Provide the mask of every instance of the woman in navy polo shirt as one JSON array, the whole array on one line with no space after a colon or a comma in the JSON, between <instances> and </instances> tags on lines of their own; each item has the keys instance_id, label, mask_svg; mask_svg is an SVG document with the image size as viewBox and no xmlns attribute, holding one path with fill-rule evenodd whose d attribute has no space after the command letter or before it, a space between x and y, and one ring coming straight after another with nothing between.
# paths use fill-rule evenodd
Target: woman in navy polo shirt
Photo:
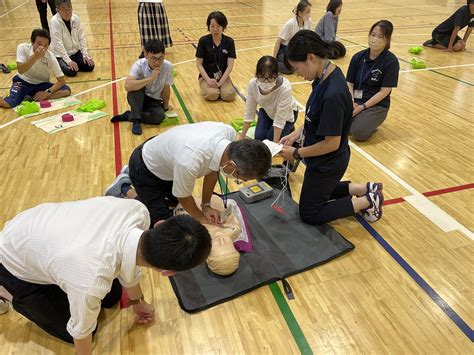
<instances>
[{"instance_id":1,"label":"woman in navy polo shirt","mask_svg":"<svg viewBox=\"0 0 474 355\"><path fill-rule=\"evenodd\" d=\"M352 57L347 74L347 78L348 86L354 102L353 121L350 132L353 138L358 141L364 141L368 140L378 127L383 123L387 116L390 105L390 95L393 87L397 87L399 72L399 62L395 55L389 51L391 38L393 27L392 23L386 20L382 20L377 22L370 28L368 42L369 48L357 53Z\"/></svg>"},{"instance_id":2,"label":"woman in navy polo shirt","mask_svg":"<svg viewBox=\"0 0 474 355\"><path fill-rule=\"evenodd\" d=\"M235 44L233 39L223 34L228 24L226 16L221 11L214 11L209 14L207 20L207 26L210 33L200 38L196 52L196 65L199 72L199 80L201 92L201 96L206 100L211 101L215 101L220 98L224 101L233 101L236 94L230 78L236 56Z\"/></svg>"},{"instance_id":3,"label":"woman in navy polo shirt","mask_svg":"<svg viewBox=\"0 0 474 355\"><path fill-rule=\"evenodd\" d=\"M360 213L367 221L377 221L382 215L383 196L381 183L356 184L341 180L348 166L350 155L348 136L352 118L352 100L342 70L327 59L334 42L327 44L315 32L308 30L300 30L289 42L287 54L288 62L299 76L303 76L307 81L312 81L312 92L307 102L304 126L282 138L280 142L284 144L281 154L286 160L303 159L307 165L300 197L300 216L305 223L317 225ZM300 138L300 148L295 148L291 145Z\"/></svg>"}]
</instances>

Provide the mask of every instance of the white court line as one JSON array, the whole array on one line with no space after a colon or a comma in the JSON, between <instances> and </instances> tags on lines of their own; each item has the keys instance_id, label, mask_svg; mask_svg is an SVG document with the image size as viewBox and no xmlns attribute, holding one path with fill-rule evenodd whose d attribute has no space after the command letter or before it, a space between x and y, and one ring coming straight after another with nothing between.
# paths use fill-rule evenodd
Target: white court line
<instances>
[{"instance_id":1,"label":"white court line","mask_svg":"<svg viewBox=\"0 0 474 355\"><path fill-rule=\"evenodd\" d=\"M465 67L470 67L474 66L474 62L470 64L466 64L456 65L449 66L435 67L420 69L416 69L400 70L399 73L409 73L425 71L438 70L443 69L447 69ZM302 81L298 82L293 82L289 83L293 86L296 85L308 84L311 84L311 81Z\"/></svg>"},{"instance_id":2,"label":"white court line","mask_svg":"<svg viewBox=\"0 0 474 355\"><path fill-rule=\"evenodd\" d=\"M14 11L20 7L21 7L30 1L28 0L25 1L19 5L18 5L12 9L1 15L0 16L1 19L3 17ZM32 26L28 27L31 28L31 27Z\"/></svg>"}]
</instances>

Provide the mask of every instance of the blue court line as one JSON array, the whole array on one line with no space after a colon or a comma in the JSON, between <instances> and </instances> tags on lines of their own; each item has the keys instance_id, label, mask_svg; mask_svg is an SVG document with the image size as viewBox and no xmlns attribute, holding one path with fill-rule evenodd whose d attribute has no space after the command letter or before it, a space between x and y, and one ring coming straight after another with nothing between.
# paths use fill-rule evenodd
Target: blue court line
<instances>
[{"instance_id":1,"label":"blue court line","mask_svg":"<svg viewBox=\"0 0 474 355\"><path fill-rule=\"evenodd\" d=\"M390 255L410 276L426 293L456 325L469 339L472 342L474 342L474 331L469 326L449 305L406 261L371 225L360 216L356 216L357 220Z\"/></svg>"}]
</instances>

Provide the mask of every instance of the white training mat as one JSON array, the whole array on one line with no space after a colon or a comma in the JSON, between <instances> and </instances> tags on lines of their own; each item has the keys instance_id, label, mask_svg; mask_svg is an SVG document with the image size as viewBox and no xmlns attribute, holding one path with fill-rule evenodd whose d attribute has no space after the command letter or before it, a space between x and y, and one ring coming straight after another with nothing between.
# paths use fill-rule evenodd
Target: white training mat
<instances>
[{"instance_id":1,"label":"white training mat","mask_svg":"<svg viewBox=\"0 0 474 355\"><path fill-rule=\"evenodd\" d=\"M40 111L35 113L24 115L21 117L30 117L41 114L58 110L76 105L80 104L82 102L81 101L75 98L71 97L67 97L67 98L56 99L52 100L47 100L51 103L51 107L45 108L41 108L40 106ZM39 106L39 101L38 104Z\"/></svg>"},{"instance_id":2,"label":"white training mat","mask_svg":"<svg viewBox=\"0 0 474 355\"><path fill-rule=\"evenodd\" d=\"M93 112L80 112L75 110L70 112L66 112L31 122L33 124L37 127L50 134L56 133L63 130L82 124L107 116L107 114L101 111L97 110ZM74 120L70 122L62 122L62 115L67 113L73 115Z\"/></svg>"}]
</instances>

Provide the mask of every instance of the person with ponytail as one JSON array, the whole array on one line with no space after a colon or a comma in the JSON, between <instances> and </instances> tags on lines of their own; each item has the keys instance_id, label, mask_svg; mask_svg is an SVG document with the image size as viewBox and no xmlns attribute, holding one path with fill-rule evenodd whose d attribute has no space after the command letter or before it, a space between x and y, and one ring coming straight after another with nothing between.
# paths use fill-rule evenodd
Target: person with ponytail
<instances>
[{"instance_id":1,"label":"person with ponytail","mask_svg":"<svg viewBox=\"0 0 474 355\"><path fill-rule=\"evenodd\" d=\"M288 43L291 39L299 30L306 29L311 29L311 21L310 17L311 13L311 3L307 0L301 0L293 11L295 17L286 22L279 34L274 47L273 56L278 61L280 74L292 74L293 70L286 67L284 59Z\"/></svg>"},{"instance_id":2,"label":"person with ponytail","mask_svg":"<svg viewBox=\"0 0 474 355\"><path fill-rule=\"evenodd\" d=\"M397 87L399 74L399 63L397 57L389 51L393 27L392 23L386 20L380 20L371 27L368 40L369 48L355 54L352 58L346 76L348 84L354 103L353 120L350 132L354 140L361 141L367 141L371 136L384 121L387 117L390 105L390 95L393 88Z\"/></svg>"},{"instance_id":3,"label":"person with ponytail","mask_svg":"<svg viewBox=\"0 0 474 355\"><path fill-rule=\"evenodd\" d=\"M243 129L239 139L244 139L251 123L255 120L255 113L258 104L260 108L257 114L258 118L254 138L262 141L266 139L278 143L281 137L291 133L294 129L294 125L298 115L298 109L296 101L292 95L292 88L288 79L279 75L277 60L271 56L262 56L257 64L255 77L250 80L247 92L245 113Z\"/></svg>"},{"instance_id":4,"label":"person with ponytail","mask_svg":"<svg viewBox=\"0 0 474 355\"><path fill-rule=\"evenodd\" d=\"M300 216L304 223L318 225L359 213L368 221L373 222L381 218L383 201L382 183L368 182L364 184L341 181L347 169L350 157L348 137L352 119L352 99L343 73L340 68L328 60L328 56L335 42L326 43L314 31L301 30L289 42L287 54L287 63L295 70L297 75L302 76L305 80L312 81L312 92L306 104L304 125L281 139L280 143L284 144L281 154L287 161L303 159L306 164L306 169L300 196L299 207ZM299 149L293 146L299 140Z\"/></svg>"},{"instance_id":5,"label":"person with ponytail","mask_svg":"<svg viewBox=\"0 0 474 355\"><path fill-rule=\"evenodd\" d=\"M330 0L327 6L326 10L326 14L321 18L316 27L315 31L324 41L328 43L336 41L336 35L338 26L338 22L339 16L342 10L342 0ZM336 59L344 57L346 53L346 48L341 43L337 47L335 46L334 50L329 53L328 56L329 59Z\"/></svg>"}]
</instances>

